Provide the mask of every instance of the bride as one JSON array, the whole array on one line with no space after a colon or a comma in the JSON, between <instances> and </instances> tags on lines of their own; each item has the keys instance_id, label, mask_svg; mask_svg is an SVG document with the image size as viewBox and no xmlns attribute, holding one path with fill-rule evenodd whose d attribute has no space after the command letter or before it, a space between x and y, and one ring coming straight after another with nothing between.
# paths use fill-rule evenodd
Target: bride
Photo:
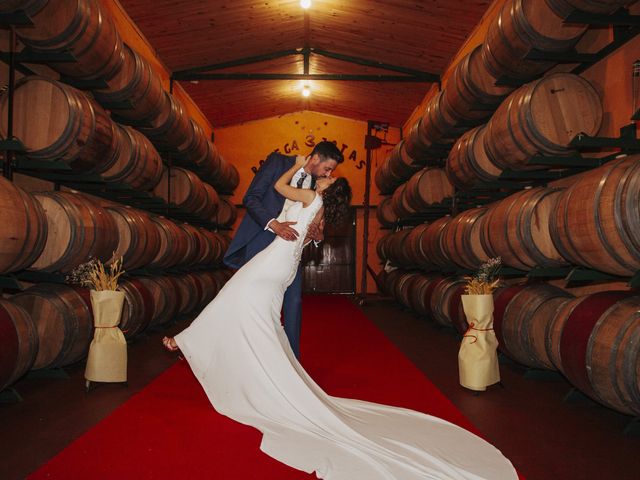
<instances>
[{"instance_id":1,"label":"bride","mask_svg":"<svg viewBox=\"0 0 640 480\"><path fill-rule=\"evenodd\" d=\"M296 241L287 241L278 237L237 272L190 326L174 337L162 339L168 349L181 351L217 411L241 423L253 426L262 432L261 451L294 468L310 473L315 471L318 478L336 480L488 479L493 480L516 479L517 475L511 463L494 447L474 434L441 419L410 410L328 395L310 378L295 357L280 321L284 292L296 274L309 224L324 218L326 223L334 223L347 212L351 196L350 188L345 178L317 178L316 191L288 186L294 174L305 163L302 158L275 183L276 190L294 203L286 210L286 221L297 222L294 227L300 235Z\"/></svg>"}]
</instances>

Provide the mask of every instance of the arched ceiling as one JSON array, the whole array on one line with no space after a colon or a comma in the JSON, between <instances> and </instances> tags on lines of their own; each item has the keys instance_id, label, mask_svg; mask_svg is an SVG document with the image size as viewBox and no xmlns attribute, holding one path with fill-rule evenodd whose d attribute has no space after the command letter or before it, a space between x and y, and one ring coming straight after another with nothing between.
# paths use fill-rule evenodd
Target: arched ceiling
<instances>
[{"instance_id":1,"label":"arched ceiling","mask_svg":"<svg viewBox=\"0 0 640 480\"><path fill-rule=\"evenodd\" d=\"M405 74L313 54L317 50L339 53L350 59L364 59L427 73L440 75L489 6L492 0L313 0L310 10L302 10L299 0L120 0L121 4L170 70L176 72L289 50L310 49L308 74L395 75ZM218 127L303 110L309 110L364 120L377 120L401 126L432 84L424 82L309 80L312 95L305 99L301 94L303 80L279 79L274 80L234 79L216 80L179 81L214 125ZM304 54L297 54L267 59L259 62L213 70L209 73L248 73L305 74Z\"/></svg>"}]
</instances>

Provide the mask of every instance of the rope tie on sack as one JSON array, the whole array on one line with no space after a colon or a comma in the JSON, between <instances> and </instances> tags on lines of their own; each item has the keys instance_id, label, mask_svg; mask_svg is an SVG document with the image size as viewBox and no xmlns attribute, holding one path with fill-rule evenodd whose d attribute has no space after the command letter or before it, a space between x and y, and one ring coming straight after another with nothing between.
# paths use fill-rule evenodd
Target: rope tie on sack
<instances>
[{"instance_id":1,"label":"rope tie on sack","mask_svg":"<svg viewBox=\"0 0 640 480\"><path fill-rule=\"evenodd\" d=\"M477 342L479 340L478 339L477 335L472 334L468 333L472 330L479 331L491 331L495 329L491 328L487 328L483 329L475 328L475 323L472 322L463 336L463 338L470 337L474 339L470 342L472 344Z\"/></svg>"}]
</instances>

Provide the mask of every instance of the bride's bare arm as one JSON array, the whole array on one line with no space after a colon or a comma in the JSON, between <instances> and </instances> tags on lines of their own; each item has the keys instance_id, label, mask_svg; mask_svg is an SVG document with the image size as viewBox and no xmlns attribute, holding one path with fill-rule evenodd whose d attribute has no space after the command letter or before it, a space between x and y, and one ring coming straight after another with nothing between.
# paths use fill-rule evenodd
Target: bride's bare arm
<instances>
[{"instance_id":1,"label":"bride's bare arm","mask_svg":"<svg viewBox=\"0 0 640 480\"><path fill-rule=\"evenodd\" d=\"M306 164L306 159L303 157L298 157L294 165L277 180L274 187L278 193L291 200L295 201L299 201L303 203L305 207L313 201L315 197L315 191L308 189L300 189L290 186L289 184L295 173L297 171Z\"/></svg>"}]
</instances>

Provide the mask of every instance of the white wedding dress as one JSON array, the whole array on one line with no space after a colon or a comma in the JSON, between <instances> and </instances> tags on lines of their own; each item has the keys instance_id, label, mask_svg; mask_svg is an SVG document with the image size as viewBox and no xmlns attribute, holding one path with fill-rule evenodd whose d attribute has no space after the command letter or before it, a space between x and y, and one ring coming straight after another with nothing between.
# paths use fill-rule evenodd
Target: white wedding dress
<instances>
[{"instance_id":1,"label":"white wedding dress","mask_svg":"<svg viewBox=\"0 0 640 480\"><path fill-rule=\"evenodd\" d=\"M323 203L319 194L307 208L297 201L286 211L286 220L298 222L293 226L299 233L298 241L287 241L277 238L235 274L189 327L176 336L175 340L217 411L239 422L255 427L263 433L261 451L292 467L310 473L315 471L318 478L336 480L488 479L493 480L516 479L517 475L511 463L493 446L472 433L439 418L406 409L329 396L309 377L295 357L280 322L284 291L295 276L301 256L306 230Z\"/></svg>"}]
</instances>

